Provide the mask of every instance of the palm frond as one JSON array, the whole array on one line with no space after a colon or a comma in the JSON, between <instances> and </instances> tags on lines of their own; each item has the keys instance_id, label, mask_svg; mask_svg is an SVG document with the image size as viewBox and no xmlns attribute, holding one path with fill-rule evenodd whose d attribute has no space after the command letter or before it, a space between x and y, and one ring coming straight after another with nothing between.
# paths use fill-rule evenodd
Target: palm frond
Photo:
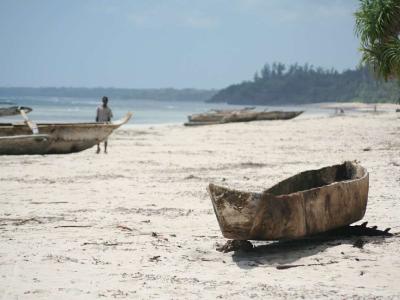
<instances>
[{"instance_id":1,"label":"palm frond","mask_svg":"<svg viewBox=\"0 0 400 300\"><path fill-rule=\"evenodd\" d=\"M399 38L400 28L400 0L360 0L360 8L355 14L356 19L355 26L355 33L360 38L362 57L362 63L370 65L378 76L386 80L395 76L400 79L400 42Z\"/></svg>"}]
</instances>

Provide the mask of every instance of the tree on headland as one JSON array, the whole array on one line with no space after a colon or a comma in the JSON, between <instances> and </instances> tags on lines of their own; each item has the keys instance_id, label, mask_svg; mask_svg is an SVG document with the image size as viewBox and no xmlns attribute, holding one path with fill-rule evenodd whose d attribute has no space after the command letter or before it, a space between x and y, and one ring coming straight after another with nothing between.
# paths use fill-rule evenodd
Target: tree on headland
<instances>
[{"instance_id":1,"label":"tree on headland","mask_svg":"<svg viewBox=\"0 0 400 300\"><path fill-rule=\"evenodd\" d=\"M359 10L355 13L356 21L356 33L361 40L362 65L355 70L347 70L339 72L333 69L325 69L307 64L302 65L295 64L287 66L281 63L267 64L254 76L253 81L246 81L231 85L215 94L209 101L214 102L226 102L232 104L261 105L300 104L320 102L347 102L352 101L375 102L394 102L399 100L400 90L400 0L360 0ZM371 67L378 78L385 80L376 80L369 71Z\"/></svg>"},{"instance_id":2,"label":"tree on headland","mask_svg":"<svg viewBox=\"0 0 400 300\"><path fill-rule=\"evenodd\" d=\"M332 68L328 69L320 67L316 67L310 64L298 65L300 64L285 65L282 63L276 62L272 64L265 64L260 71L256 72L252 80L248 80L230 86L217 92L209 101L212 102L225 102L231 104L254 105L267 105L300 104L323 102L348 102L352 101L375 102L395 102L400 94L400 86L394 80L382 81L376 81L365 65L354 70L347 70L340 72Z\"/></svg>"},{"instance_id":3,"label":"tree on headland","mask_svg":"<svg viewBox=\"0 0 400 300\"><path fill-rule=\"evenodd\" d=\"M396 78L400 81L400 41L399 37L400 31L400 0L360 0L360 5L359 10L355 13L356 21L356 33L359 37L361 42L362 62L371 67L379 78L386 80Z\"/></svg>"}]
</instances>

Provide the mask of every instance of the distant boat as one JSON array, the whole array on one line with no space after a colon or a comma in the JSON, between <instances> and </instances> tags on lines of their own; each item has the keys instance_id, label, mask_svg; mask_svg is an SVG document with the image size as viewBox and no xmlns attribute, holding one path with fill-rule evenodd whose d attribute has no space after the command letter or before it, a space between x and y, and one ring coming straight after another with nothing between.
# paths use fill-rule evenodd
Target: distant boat
<instances>
[{"instance_id":1,"label":"distant boat","mask_svg":"<svg viewBox=\"0 0 400 300\"><path fill-rule=\"evenodd\" d=\"M183 125L188 126L196 126L207 125L222 124L236 122L245 122L267 120L286 120L294 118L298 116L304 112L302 111L256 111L245 109L246 110L232 111L222 111L212 112L201 114L192 115L188 117L189 122L188 122Z\"/></svg>"},{"instance_id":2,"label":"distant boat","mask_svg":"<svg viewBox=\"0 0 400 300\"><path fill-rule=\"evenodd\" d=\"M189 122L218 122L223 121L223 119L229 116L234 114L238 114L251 111L255 108L253 107L248 107L238 110L222 110L214 109L209 111L209 112L190 115L188 118Z\"/></svg>"},{"instance_id":3,"label":"distant boat","mask_svg":"<svg viewBox=\"0 0 400 300\"><path fill-rule=\"evenodd\" d=\"M110 123L41 123L35 124L34 129L39 132L32 135L32 122L28 121L28 125L24 123L0 123L0 155L12 155L53 154L61 154L72 153L82 151L91 147L106 139L115 129L128 122L133 113L128 113L124 118L118 121Z\"/></svg>"},{"instance_id":4,"label":"distant boat","mask_svg":"<svg viewBox=\"0 0 400 300\"><path fill-rule=\"evenodd\" d=\"M14 106L10 106L12 107L0 107L0 117L8 116L19 115L22 109L25 113L28 113L32 111L32 109L28 107Z\"/></svg>"},{"instance_id":5,"label":"distant boat","mask_svg":"<svg viewBox=\"0 0 400 300\"><path fill-rule=\"evenodd\" d=\"M315 234L348 225L359 220L364 216L367 204L369 183L369 175L365 168L353 162L348 161L342 164L315 170L303 172L291 177L260 193L239 191L216 185L210 183L208 190L219 225L224 237L237 240L274 240L300 238L309 235Z\"/></svg>"}]
</instances>

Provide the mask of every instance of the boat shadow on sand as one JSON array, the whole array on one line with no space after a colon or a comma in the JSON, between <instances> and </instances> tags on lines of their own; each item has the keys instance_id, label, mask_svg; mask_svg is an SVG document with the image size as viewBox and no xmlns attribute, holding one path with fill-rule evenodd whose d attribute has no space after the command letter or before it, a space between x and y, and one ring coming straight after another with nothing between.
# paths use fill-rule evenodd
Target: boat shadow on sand
<instances>
[{"instance_id":1,"label":"boat shadow on sand","mask_svg":"<svg viewBox=\"0 0 400 300\"><path fill-rule=\"evenodd\" d=\"M362 249L365 243L382 243L387 238L398 236L398 234L393 234L389 232L390 228L384 230L380 230L375 226L371 227L367 227L367 222L360 225L347 226L320 234L300 239L269 242L261 242L257 241L252 243L247 241L230 240L225 244L216 249L221 252L233 252L232 259L240 268L249 269L256 267L269 266L274 266L278 269L286 269L294 267L318 265L326 265L338 262L336 261L328 261L320 262L316 260L317 263L308 265L296 264L292 264L302 258L312 256L324 251L329 248L334 246L346 244Z\"/></svg>"}]
</instances>

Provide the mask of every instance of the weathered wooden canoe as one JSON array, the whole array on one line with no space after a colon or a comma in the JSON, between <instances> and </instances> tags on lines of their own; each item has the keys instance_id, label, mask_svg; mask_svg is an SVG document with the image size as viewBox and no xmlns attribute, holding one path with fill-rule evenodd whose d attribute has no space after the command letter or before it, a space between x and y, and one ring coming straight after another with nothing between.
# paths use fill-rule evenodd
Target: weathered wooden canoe
<instances>
[{"instance_id":1,"label":"weathered wooden canoe","mask_svg":"<svg viewBox=\"0 0 400 300\"><path fill-rule=\"evenodd\" d=\"M38 123L37 126L40 134L32 134L31 130L25 123L0 123L0 155L56 154L63 154L77 152L87 149L106 139L115 129L128 122L132 115L130 112L122 119L112 123Z\"/></svg>"},{"instance_id":2,"label":"weathered wooden canoe","mask_svg":"<svg viewBox=\"0 0 400 300\"><path fill-rule=\"evenodd\" d=\"M28 113L32 111L32 109L28 107L14 106L10 106L12 107L0 107L0 117L8 116L19 115L21 110L22 110L26 113Z\"/></svg>"},{"instance_id":3,"label":"weathered wooden canoe","mask_svg":"<svg viewBox=\"0 0 400 300\"><path fill-rule=\"evenodd\" d=\"M294 118L300 115L304 111L270 111L272 112L264 111L261 112L257 111L237 111L237 112L221 114L209 114L207 118L205 113L205 116L195 115L197 117L189 116L189 122L183 124L186 126L194 126L209 125L222 124L234 122L245 122L267 120L286 120Z\"/></svg>"},{"instance_id":4,"label":"weathered wooden canoe","mask_svg":"<svg viewBox=\"0 0 400 300\"><path fill-rule=\"evenodd\" d=\"M248 112L254 109L254 107L248 107L238 110L215 110L215 109L205 113L202 113L190 115L188 117L189 122L219 122L223 121L223 119L231 115L235 114L239 114L243 113Z\"/></svg>"},{"instance_id":5,"label":"weathered wooden canoe","mask_svg":"<svg viewBox=\"0 0 400 300\"><path fill-rule=\"evenodd\" d=\"M230 122L247 122L251 121L270 120L286 120L294 118L298 116L304 112L302 111L265 111L261 112L253 111L255 112L249 111L251 112L245 112L237 114L233 114L224 118L223 122L227 123Z\"/></svg>"},{"instance_id":6,"label":"weathered wooden canoe","mask_svg":"<svg viewBox=\"0 0 400 300\"><path fill-rule=\"evenodd\" d=\"M246 192L234 190L212 184L209 185L208 190L220 228L224 237L239 240L273 240L299 238L347 225L360 220L365 214L368 196L369 176L365 168L354 162L346 162L342 164L315 170L300 173L283 181L261 193Z\"/></svg>"}]
</instances>

